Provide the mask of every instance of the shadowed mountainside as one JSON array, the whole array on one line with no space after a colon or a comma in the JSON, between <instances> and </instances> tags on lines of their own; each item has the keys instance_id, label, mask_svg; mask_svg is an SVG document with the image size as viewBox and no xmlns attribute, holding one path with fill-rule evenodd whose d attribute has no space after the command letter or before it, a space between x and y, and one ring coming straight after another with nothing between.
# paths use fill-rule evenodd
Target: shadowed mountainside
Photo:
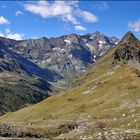
<instances>
[{"instance_id":1,"label":"shadowed mountainside","mask_svg":"<svg viewBox=\"0 0 140 140\"><path fill-rule=\"evenodd\" d=\"M20 56L18 58L15 56L16 54L6 48L2 46L1 45L0 52L0 115L2 115L4 113L14 111L23 107L27 106L27 105L36 103L43 100L44 99L50 95L54 90L53 86L51 86L50 82L49 84L46 80L42 79L43 77L36 73L36 76L35 73L32 71L36 69L42 71L44 71L43 70L31 62Z\"/></svg>"}]
</instances>

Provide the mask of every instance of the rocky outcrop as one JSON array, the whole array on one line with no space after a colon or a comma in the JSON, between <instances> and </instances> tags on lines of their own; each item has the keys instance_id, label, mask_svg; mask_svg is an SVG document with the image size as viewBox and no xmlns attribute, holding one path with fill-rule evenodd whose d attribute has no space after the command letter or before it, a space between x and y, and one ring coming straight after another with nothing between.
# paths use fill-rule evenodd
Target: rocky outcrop
<instances>
[{"instance_id":1,"label":"rocky outcrop","mask_svg":"<svg viewBox=\"0 0 140 140\"><path fill-rule=\"evenodd\" d=\"M122 60L127 60L125 61L130 60L138 60L136 61L140 62L140 41L130 32L128 32L122 39L119 43L116 48L117 48L114 54L114 59L121 61Z\"/></svg>"}]
</instances>

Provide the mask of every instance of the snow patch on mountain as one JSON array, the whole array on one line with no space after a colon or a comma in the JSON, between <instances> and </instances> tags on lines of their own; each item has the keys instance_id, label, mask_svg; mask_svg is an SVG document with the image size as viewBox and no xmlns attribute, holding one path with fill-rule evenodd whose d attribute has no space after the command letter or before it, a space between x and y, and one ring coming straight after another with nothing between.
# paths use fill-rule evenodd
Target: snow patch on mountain
<instances>
[{"instance_id":1,"label":"snow patch on mountain","mask_svg":"<svg viewBox=\"0 0 140 140\"><path fill-rule=\"evenodd\" d=\"M67 45L71 44L71 41L70 40L65 40L63 41L67 43L65 44L69 44Z\"/></svg>"}]
</instances>

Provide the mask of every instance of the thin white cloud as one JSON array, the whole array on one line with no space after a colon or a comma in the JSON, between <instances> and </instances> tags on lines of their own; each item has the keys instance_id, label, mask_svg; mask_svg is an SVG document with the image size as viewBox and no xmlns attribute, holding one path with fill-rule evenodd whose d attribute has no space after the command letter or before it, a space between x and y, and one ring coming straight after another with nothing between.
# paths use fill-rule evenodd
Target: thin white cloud
<instances>
[{"instance_id":1,"label":"thin white cloud","mask_svg":"<svg viewBox=\"0 0 140 140\"><path fill-rule=\"evenodd\" d=\"M9 30L11 29L6 28L4 32L5 33L0 32L0 36L3 37L4 37L17 40L22 40L24 36L24 34L22 33L13 33Z\"/></svg>"},{"instance_id":2,"label":"thin white cloud","mask_svg":"<svg viewBox=\"0 0 140 140\"><path fill-rule=\"evenodd\" d=\"M5 37L3 33L0 32L0 37Z\"/></svg>"},{"instance_id":3,"label":"thin white cloud","mask_svg":"<svg viewBox=\"0 0 140 140\"><path fill-rule=\"evenodd\" d=\"M75 26L75 30L83 31L88 30L84 27L79 25L77 26Z\"/></svg>"},{"instance_id":4,"label":"thin white cloud","mask_svg":"<svg viewBox=\"0 0 140 140\"><path fill-rule=\"evenodd\" d=\"M22 40L24 35L24 34L17 33L13 34L14 33L10 33L5 36L8 38L18 40Z\"/></svg>"},{"instance_id":5,"label":"thin white cloud","mask_svg":"<svg viewBox=\"0 0 140 140\"><path fill-rule=\"evenodd\" d=\"M44 18L58 17L60 19L64 21L73 23L74 24L79 24L78 18L80 17L84 19L85 21L89 22L93 22L97 21L97 17L93 14L87 11L84 11L79 8L78 1L56 1L52 2L44 1L39 1L35 3L25 4L24 6L25 10L29 11L35 14L39 15Z\"/></svg>"},{"instance_id":6,"label":"thin white cloud","mask_svg":"<svg viewBox=\"0 0 140 140\"><path fill-rule=\"evenodd\" d=\"M85 11L79 11L79 15L87 22L96 22L98 20L96 16L89 12Z\"/></svg>"},{"instance_id":7,"label":"thin white cloud","mask_svg":"<svg viewBox=\"0 0 140 140\"><path fill-rule=\"evenodd\" d=\"M16 16L23 15L23 12L22 12L18 10L15 12L15 14Z\"/></svg>"},{"instance_id":8,"label":"thin white cloud","mask_svg":"<svg viewBox=\"0 0 140 140\"><path fill-rule=\"evenodd\" d=\"M2 16L0 16L0 25L5 24L9 24L10 23L7 19Z\"/></svg>"},{"instance_id":9,"label":"thin white cloud","mask_svg":"<svg viewBox=\"0 0 140 140\"><path fill-rule=\"evenodd\" d=\"M51 4L46 1L40 1L38 2L36 3L38 4L26 4L25 6L25 10L32 12L32 13L41 15L44 18L57 17L61 17L62 20L74 23L75 25L77 22L76 18L72 15L73 10L72 7L65 2L63 1L56 1L52 4Z\"/></svg>"},{"instance_id":10,"label":"thin white cloud","mask_svg":"<svg viewBox=\"0 0 140 140\"><path fill-rule=\"evenodd\" d=\"M140 17L139 19L134 21L130 21L128 24L128 28L133 31L136 32L140 32Z\"/></svg>"}]
</instances>

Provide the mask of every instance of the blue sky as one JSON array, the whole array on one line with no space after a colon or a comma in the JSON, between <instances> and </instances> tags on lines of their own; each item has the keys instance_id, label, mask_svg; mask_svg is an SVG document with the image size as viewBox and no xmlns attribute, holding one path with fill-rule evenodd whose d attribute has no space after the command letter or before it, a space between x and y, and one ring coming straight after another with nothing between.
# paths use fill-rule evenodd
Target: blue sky
<instances>
[{"instance_id":1,"label":"blue sky","mask_svg":"<svg viewBox=\"0 0 140 140\"><path fill-rule=\"evenodd\" d=\"M19 39L37 38L44 36L49 38L50 37L54 37L72 33L82 34L96 32L94 31L99 31L109 36L115 36L121 38L126 32L130 30L140 39L140 2L138 1L97 1L79 1L75 0L76 1L20 1L22 2L14 1L0 1L0 36L4 36L10 38L21 40Z\"/></svg>"}]
</instances>

